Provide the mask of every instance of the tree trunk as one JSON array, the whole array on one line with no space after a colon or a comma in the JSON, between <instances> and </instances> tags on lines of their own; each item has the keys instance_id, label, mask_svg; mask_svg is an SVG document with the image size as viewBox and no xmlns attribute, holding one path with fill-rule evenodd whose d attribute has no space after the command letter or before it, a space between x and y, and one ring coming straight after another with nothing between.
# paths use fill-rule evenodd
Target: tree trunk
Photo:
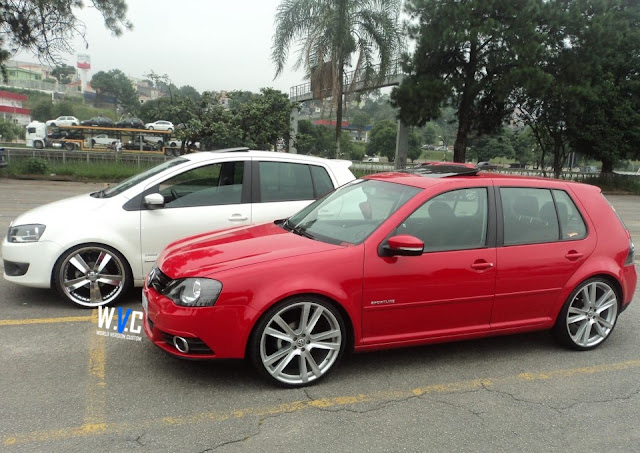
<instances>
[{"instance_id":1,"label":"tree trunk","mask_svg":"<svg viewBox=\"0 0 640 453\"><path fill-rule=\"evenodd\" d=\"M472 39L469 56L469 61L465 66L465 80L460 103L458 107L458 118L459 124L456 139L454 145L454 150L453 161L463 163L466 161L466 143L471 127L472 122L473 96L472 92L475 85L475 74L477 66L477 43L476 39Z\"/></svg>"},{"instance_id":2,"label":"tree trunk","mask_svg":"<svg viewBox=\"0 0 640 453\"><path fill-rule=\"evenodd\" d=\"M343 102L343 91L344 87L343 84L344 64L341 60L338 70L338 98L336 114L336 158L339 159L341 158L340 144L342 128Z\"/></svg>"}]
</instances>

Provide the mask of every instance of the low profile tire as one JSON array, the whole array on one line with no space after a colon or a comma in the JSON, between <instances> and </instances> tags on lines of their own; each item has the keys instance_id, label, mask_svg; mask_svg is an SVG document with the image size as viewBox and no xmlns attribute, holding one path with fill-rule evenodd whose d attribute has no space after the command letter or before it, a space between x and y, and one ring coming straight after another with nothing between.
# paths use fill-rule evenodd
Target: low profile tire
<instances>
[{"instance_id":1,"label":"low profile tire","mask_svg":"<svg viewBox=\"0 0 640 453\"><path fill-rule=\"evenodd\" d=\"M563 345L576 350L590 350L602 344L609 336L614 329L618 316L620 303L619 296L609 281L601 278L592 278L580 284L570 295L564 305L559 315L553 330L554 337Z\"/></svg>"},{"instance_id":2,"label":"low profile tire","mask_svg":"<svg viewBox=\"0 0 640 453\"><path fill-rule=\"evenodd\" d=\"M85 307L97 307L118 301L132 285L133 280L131 271L124 257L113 248L99 244L84 244L72 248L65 252L58 260L54 268L53 275L54 284L59 293L72 303Z\"/></svg>"},{"instance_id":3,"label":"low profile tire","mask_svg":"<svg viewBox=\"0 0 640 453\"><path fill-rule=\"evenodd\" d=\"M249 358L260 374L271 382L284 387L301 387L316 382L327 374L343 355L346 343L346 329L341 315L331 304L320 298L313 296L301 296L288 299L277 304L265 313L255 327L250 339L249 350Z\"/></svg>"}]
</instances>

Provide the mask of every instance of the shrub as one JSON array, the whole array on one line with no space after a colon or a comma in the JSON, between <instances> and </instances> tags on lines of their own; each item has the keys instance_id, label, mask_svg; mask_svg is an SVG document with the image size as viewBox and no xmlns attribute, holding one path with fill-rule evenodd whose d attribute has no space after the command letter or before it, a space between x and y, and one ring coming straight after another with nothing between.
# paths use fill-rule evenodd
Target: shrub
<instances>
[{"instance_id":1,"label":"shrub","mask_svg":"<svg viewBox=\"0 0 640 453\"><path fill-rule=\"evenodd\" d=\"M49 169L48 163L45 159L33 157L34 158L29 158L26 162L26 171L31 174L44 174L48 173Z\"/></svg>"}]
</instances>

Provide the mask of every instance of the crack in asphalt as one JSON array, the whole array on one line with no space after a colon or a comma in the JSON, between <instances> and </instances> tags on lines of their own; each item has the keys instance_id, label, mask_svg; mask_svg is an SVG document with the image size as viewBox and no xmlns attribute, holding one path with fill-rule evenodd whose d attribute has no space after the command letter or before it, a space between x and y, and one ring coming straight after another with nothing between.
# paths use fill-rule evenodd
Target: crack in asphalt
<instances>
[{"instance_id":1,"label":"crack in asphalt","mask_svg":"<svg viewBox=\"0 0 640 453\"><path fill-rule=\"evenodd\" d=\"M551 405L545 403L539 402L517 397L512 393L494 388L490 388L483 383L482 384L482 388L488 392L497 394L507 396L517 402L540 406L552 410L558 414L562 415L561 409Z\"/></svg>"},{"instance_id":2,"label":"crack in asphalt","mask_svg":"<svg viewBox=\"0 0 640 453\"><path fill-rule=\"evenodd\" d=\"M577 401L567 406L560 408L566 411L570 410L576 406L586 404L602 404L609 403L617 401L627 401L632 399L640 394L640 387L630 393L626 396L620 397L616 397L603 400L595 400L581 401Z\"/></svg>"}]
</instances>

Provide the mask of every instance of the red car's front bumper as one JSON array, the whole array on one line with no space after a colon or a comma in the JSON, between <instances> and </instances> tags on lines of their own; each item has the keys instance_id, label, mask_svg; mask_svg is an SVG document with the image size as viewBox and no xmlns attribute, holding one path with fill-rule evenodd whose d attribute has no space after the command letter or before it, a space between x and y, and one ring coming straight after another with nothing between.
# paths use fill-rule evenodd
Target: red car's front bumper
<instances>
[{"instance_id":1,"label":"red car's front bumper","mask_svg":"<svg viewBox=\"0 0 640 453\"><path fill-rule=\"evenodd\" d=\"M177 305L172 301L151 288L145 286L143 290L143 297L147 300L145 313L144 326L145 333L154 344L165 351L178 357L193 359L243 358L245 354L245 349L251 326L247 312L251 310L244 306L183 307ZM187 341L189 351L181 352L176 345L185 351L183 339Z\"/></svg>"}]
</instances>

